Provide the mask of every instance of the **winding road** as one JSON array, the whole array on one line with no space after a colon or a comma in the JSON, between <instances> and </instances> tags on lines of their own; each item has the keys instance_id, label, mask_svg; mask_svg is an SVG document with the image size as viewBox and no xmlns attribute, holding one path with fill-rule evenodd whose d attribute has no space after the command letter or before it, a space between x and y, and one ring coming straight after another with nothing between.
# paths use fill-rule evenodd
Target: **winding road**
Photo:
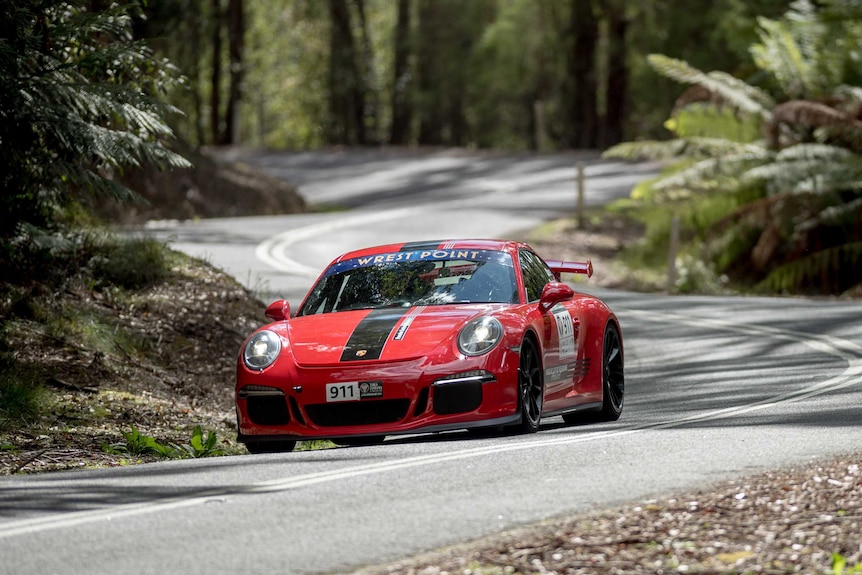
<instances>
[{"instance_id":1,"label":"winding road","mask_svg":"<svg viewBox=\"0 0 862 575\"><path fill-rule=\"evenodd\" d=\"M776 298L670 297L593 289L577 285L606 299L620 318L625 336L627 399L622 419L614 423L567 427L559 417L545 420L539 434L479 439L464 432L392 439L379 446L169 462L124 468L0 478L0 574L185 573L345 573L556 516L640 500L769 468L852 451L862 444L862 310L859 302ZM174 246L223 267L263 297L287 296L294 306L321 267L346 247L392 240L468 236L508 236L573 209L575 163L586 164L588 201L598 203L627 194L634 183L651 172L650 166L628 166L579 155L520 156L376 151L305 154L246 153L240 159L295 181L311 203L352 209L282 217L153 224L148 233L171 238Z\"/></svg>"}]
</instances>

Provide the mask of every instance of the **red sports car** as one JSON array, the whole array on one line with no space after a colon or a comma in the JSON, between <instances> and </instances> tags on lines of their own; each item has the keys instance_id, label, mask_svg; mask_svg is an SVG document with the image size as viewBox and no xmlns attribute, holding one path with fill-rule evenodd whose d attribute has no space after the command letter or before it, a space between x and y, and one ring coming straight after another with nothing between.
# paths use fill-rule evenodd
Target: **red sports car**
<instances>
[{"instance_id":1,"label":"red sports car","mask_svg":"<svg viewBox=\"0 0 862 575\"><path fill-rule=\"evenodd\" d=\"M624 404L623 344L619 322L607 305L595 297L577 292L560 281L560 273L592 274L591 263L543 260L526 244L512 241L454 240L385 245L351 252L336 258L320 276L292 318L287 301L276 301L265 310L271 323L255 331L242 346L238 360L235 396L239 439L252 452L291 451L298 440L329 439L343 445L376 443L388 435L490 427L536 432L543 417L561 415L566 422L594 419L609 421L618 419Z\"/></svg>"}]
</instances>

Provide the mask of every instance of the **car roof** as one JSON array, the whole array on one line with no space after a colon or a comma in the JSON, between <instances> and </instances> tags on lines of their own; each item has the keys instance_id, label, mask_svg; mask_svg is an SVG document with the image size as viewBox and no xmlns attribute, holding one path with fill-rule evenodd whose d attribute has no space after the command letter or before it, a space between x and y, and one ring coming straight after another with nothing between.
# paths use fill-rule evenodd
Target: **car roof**
<instances>
[{"instance_id":1,"label":"car roof","mask_svg":"<svg viewBox=\"0 0 862 575\"><path fill-rule=\"evenodd\" d=\"M333 263L345 260L372 255L405 251L436 250L471 249L498 251L503 251L514 254L520 247L527 247L525 243L508 240L480 239L450 239L448 240L438 240L414 242L407 242L387 244L360 249L346 253L336 259Z\"/></svg>"}]
</instances>

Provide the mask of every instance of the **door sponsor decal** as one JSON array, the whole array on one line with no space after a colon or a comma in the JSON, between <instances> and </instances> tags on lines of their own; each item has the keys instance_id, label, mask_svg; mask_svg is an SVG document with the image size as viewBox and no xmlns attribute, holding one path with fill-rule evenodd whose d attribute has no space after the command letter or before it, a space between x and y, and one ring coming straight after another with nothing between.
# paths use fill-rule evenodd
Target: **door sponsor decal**
<instances>
[{"instance_id":1,"label":"door sponsor decal","mask_svg":"<svg viewBox=\"0 0 862 575\"><path fill-rule=\"evenodd\" d=\"M559 357L562 358L570 357L575 355L575 330L572 318L568 311L563 306L557 306L552 311L555 320L559 338Z\"/></svg>"}]
</instances>

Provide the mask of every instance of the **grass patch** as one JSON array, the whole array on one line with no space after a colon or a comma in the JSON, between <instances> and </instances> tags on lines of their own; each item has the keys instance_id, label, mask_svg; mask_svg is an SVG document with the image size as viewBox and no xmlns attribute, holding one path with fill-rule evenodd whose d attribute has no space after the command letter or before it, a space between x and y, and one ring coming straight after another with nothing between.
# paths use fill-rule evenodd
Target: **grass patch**
<instances>
[{"instance_id":1,"label":"grass patch","mask_svg":"<svg viewBox=\"0 0 862 575\"><path fill-rule=\"evenodd\" d=\"M34 420L40 415L46 402L47 392L39 382L39 374L36 369L16 362L9 354L0 354L0 429Z\"/></svg>"},{"instance_id":2,"label":"grass patch","mask_svg":"<svg viewBox=\"0 0 862 575\"><path fill-rule=\"evenodd\" d=\"M116 286L130 290L142 289L153 285L166 278L170 273L164 244L151 238L137 237L104 236L100 241L101 245L88 264L92 271L95 287Z\"/></svg>"}]
</instances>

